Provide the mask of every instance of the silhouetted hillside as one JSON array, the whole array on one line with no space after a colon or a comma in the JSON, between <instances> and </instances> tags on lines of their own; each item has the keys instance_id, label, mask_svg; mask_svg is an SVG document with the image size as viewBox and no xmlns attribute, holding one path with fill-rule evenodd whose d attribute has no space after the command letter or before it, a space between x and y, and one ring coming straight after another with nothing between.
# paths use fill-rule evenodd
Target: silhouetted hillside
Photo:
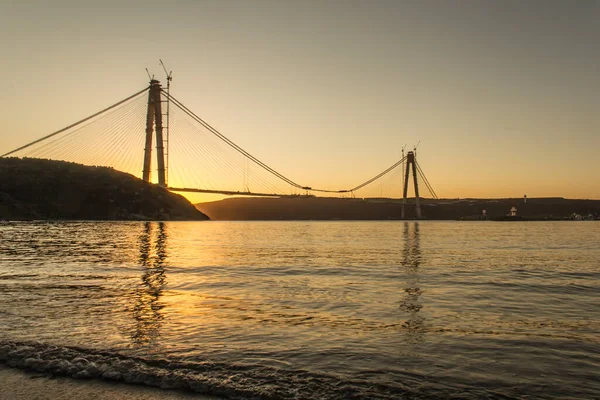
<instances>
[{"instance_id":1,"label":"silhouetted hillside","mask_svg":"<svg viewBox=\"0 0 600 400\"><path fill-rule=\"evenodd\" d=\"M93 167L72 163L38 159L0 158L0 219L75 219L98 220L202 220L209 219L183 197L124 173L105 167Z\"/></svg>"},{"instance_id":2,"label":"silhouetted hillside","mask_svg":"<svg viewBox=\"0 0 600 400\"><path fill-rule=\"evenodd\" d=\"M196 204L197 208L214 220L384 220L401 218L401 201L382 199L348 199L305 197L284 197L280 198L232 198L214 202ZM479 219L485 209L489 218L505 216L514 205L517 209L517 214L532 219L564 219L575 213L584 215L600 213L600 200L572 200L560 198L533 198L524 203L524 199L490 199L436 200L422 199L422 213L424 218L437 220ZM406 208L406 218L415 218L414 198Z\"/></svg>"}]
</instances>

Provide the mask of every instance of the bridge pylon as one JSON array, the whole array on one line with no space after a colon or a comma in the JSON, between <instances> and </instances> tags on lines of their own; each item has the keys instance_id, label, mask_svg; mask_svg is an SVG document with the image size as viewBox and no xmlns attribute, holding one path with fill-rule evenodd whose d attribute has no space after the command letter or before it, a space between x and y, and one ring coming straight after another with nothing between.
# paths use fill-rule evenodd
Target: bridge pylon
<instances>
[{"instance_id":1,"label":"bridge pylon","mask_svg":"<svg viewBox=\"0 0 600 400\"><path fill-rule=\"evenodd\" d=\"M161 86L159 80L152 79L150 83L148 99L145 148L144 151L144 161L142 179L147 182L150 182L153 134L156 133L157 166L158 178L158 185L166 188L165 165L164 145L163 138L162 111Z\"/></svg>"},{"instance_id":2,"label":"bridge pylon","mask_svg":"<svg viewBox=\"0 0 600 400\"><path fill-rule=\"evenodd\" d=\"M416 218L420 220L422 216L421 213L418 183L417 177L416 158L415 152L409 151L407 154L404 175L403 199L401 213L401 218L404 219L405 217L405 209L407 201L408 188L409 180L409 173L412 167L413 182L415 195L416 214Z\"/></svg>"}]
</instances>

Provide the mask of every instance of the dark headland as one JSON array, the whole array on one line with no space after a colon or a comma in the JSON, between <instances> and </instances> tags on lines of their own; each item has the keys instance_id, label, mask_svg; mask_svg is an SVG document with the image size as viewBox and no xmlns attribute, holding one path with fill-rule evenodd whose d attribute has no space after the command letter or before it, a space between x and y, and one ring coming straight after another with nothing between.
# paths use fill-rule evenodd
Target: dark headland
<instances>
[{"instance_id":1,"label":"dark headland","mask_svg":"<svg viewBox=\"0 0 600 400\"><path fill-rule=\"evenodd\" d=\"M219 201L195 204L197 208L214 220L396 220L401 219L401 201L388 199L330 198L323 198L307 196L276 198L231 198ZM424 219L435 220L453 220L510 219L505 217L510 211L515 206L517 216L525 220L560 220L571 219L577 216L584 218L600 218L600 200L581 200L558 198L548 198L514 199L441 199L437 200L421 199L422 212ZM414 199L409 199L406 209L406 217L410 219L415 217ZM487 211L483 218L483 210Z\"/></svg>"},{"instance_id":2,"label":"dark headland","mask_svg":"<svg viewBox=\"0 0 600 400\"><path fill-rule=\"evenodd\" d=\"M123 173L107 167L95 167L60 161L38 159L0 158L0 220L38 220L51 219L74 220L205 220L209 218L199 211L184 197L170 192L156 185L145 182L129 174Z\"/></svg>"}]
</instances>

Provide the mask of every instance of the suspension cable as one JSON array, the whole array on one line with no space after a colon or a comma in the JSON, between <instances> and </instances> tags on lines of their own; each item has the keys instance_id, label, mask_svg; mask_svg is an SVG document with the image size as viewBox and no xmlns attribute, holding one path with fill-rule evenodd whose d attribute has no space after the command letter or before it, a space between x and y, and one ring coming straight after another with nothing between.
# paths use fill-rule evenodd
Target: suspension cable
<instances>
[{"instance_id":1,"label":"suspension cable","mask_svg":"<svg viewBox=\"0 0 600 400\"><path fill-rule=\"evenodd\" d=\"M427 186L430 192L435 199L438 199L438 197L436 193L433 188L428 179L419 165L417 163L417 168L419 172Z\"/></svg>"},{"instance_id":2,"label":"suspension cable","mask_svg":"<svg viewBox=\"0 0 600 400\"><path fill-rule=\"evenodd\" d=\"M256 158L233 142L205 121L190 110L171 95L162 90L163 94L185 113L203 126L227 144L248 158L255 163L282 180L295 187L301 189L307 189L307 187L299 184L286 177Z\"/></svg>"},{"instance_id":3,"label":"suspension cable","mask_svg":"<svg viewBox=\"0 0 600 400\"><path fill-rule=\"evenodd\" d=\"M353 192L365 186L382 177L391 171L403 162L406 158L406 156L381 173L376 176L353 188L341 190L336 190L313 188L308 186L304 186L297 183L288 178L267 165L240 147L201 118L171 95L162 90L164 95L189 116L231 147L245 156L256 164L292 186L296 188L315 192L334 193L344 193Z\"/></svg>"},{"instance_id":4,"label":"suspension cable","mask_svg":"<svg viewBox=\"0 0 600 400\"><path fill-rule=\"evenodd\" d=\"M434 199L438 199L438 197L421 168L419 164L415 161L415 162L417 169L418 172Z\"/></svg>"},{"instance_id":5,"label":"suspension cable","mask_svg":"<svg viewBox=\"0 0 600 400\"><path fill-rule=\"evenodd\" d=\"M406 158L406 156L400 160L381 173L372 178L357 186L347 191L352 192L353 192L365 186L382 177L394 169L403 162Z\"/></svg>"}]
</instances>

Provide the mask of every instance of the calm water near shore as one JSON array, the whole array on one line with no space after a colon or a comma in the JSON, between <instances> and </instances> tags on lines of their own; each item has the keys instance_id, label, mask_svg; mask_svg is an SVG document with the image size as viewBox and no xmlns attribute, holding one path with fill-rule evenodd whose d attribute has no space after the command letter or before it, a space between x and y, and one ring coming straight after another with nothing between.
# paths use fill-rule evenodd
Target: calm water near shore
<instances>
[{"instance_id":1,"label":"calm water near shore","mask_svg":"<svg viewBox=\"0 0 600 400\"><path fill-rule=\"evenodd\" d=\"M600 398L600 222L348 222L2 222L0 230L0 361L10 365L81 377L98 377L215 394L237 398L451 398Z\"/></svg>"}]
</instances>

